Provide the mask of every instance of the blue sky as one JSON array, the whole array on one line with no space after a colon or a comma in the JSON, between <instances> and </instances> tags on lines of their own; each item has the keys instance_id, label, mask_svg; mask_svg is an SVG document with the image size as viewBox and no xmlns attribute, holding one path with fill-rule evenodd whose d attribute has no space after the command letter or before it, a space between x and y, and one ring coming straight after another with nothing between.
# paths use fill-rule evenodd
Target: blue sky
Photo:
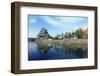
<instances>
[{"instance_id":1,"label":"blue sky","mask_svg":"<svg viewBox=\"0 0 100 76\"><path fill-rule=\"evenodd\" d=\"M74 31L79 28L84 28L85 30L88 26L88 17L82 17L68 16L49 16L35 15L29 15L28 18L28 28L29 26L28 30L29 34L28 32L29 37L33 37L32 38L36 37L39 32L40 32L41 28L46 28L51 36L53 36L53 37L57 34L65 33L66 32L70 32Z\"/></svg>"}]
</instances>

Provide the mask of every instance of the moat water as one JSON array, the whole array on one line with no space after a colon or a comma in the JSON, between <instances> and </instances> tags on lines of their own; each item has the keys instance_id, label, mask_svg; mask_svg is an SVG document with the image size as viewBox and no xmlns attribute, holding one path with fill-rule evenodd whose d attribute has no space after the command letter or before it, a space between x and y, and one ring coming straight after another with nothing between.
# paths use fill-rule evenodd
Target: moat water
<instances>
[{"instance_id":1,"label":"moat water","mask_svg":"<svg viewBox=\"0 0 100 76\"><path fill-rule=\"evenodd\" d=\"M63 59L75 59L84 58L88 58L88 49L86 48L73 48L65 47L61 45L57 44L50 46L46 47L42 47L38 46L35 42L29 42L28 49L28 59L29 61L34 60L48 60Z\"/></svg>"}]
</instances>

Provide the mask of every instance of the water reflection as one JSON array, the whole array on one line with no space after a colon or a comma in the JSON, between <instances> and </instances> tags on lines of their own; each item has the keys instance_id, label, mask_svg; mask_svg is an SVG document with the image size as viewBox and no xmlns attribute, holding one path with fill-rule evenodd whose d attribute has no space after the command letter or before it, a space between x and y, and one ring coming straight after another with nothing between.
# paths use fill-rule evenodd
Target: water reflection
<instances>
[{"instance_id":1,"label":"water reflection","mask_svg":"<svg viewBox=\"0 0 100 76\"><path fill-rule=\"evenodd\" d=\"M79 47L75 48L67 47L63 45L59 44L53 44L43 45L37 44L34 42L29 42L28 58L28 60L43 60L58 59L70 59L83 58L87 58L88 57L87 48L82 48L84 47L80 48Z\"/></svg>"}]
</instances>

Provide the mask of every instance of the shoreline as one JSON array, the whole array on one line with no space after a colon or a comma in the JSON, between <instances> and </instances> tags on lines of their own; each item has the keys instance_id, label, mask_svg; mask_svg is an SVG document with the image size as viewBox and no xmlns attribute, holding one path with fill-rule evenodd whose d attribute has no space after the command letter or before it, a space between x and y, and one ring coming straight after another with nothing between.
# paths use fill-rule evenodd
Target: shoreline
<instances>
[{"instance_id":1,"label":"shoreline","mask_svg":"<svg viewBox=\"0 0 100 76\"><path fill-rule=\"evenodd\" d=\"M55 45L60 46L68 47L73 48L87 48L88 46L88 39L61 39L57 40L49 39L45 39L41 40L43 39L37 39L39 40L31 41L32 42L38 43L36 44L42 47L45 47L43 46L47 47Z\"/></svg>"}]
</instances>

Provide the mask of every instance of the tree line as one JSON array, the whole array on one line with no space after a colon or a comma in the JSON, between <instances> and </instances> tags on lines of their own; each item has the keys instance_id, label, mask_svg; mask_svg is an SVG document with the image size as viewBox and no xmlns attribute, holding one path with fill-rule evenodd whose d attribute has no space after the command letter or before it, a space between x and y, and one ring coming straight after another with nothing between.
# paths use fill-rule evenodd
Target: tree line
<instances>
[{"instance_id":1,"label":"tree line","mask_svg":"<svg viewBox=\"0 0 100 76\"><path fill-rule=\"evenodd\" d=\"M75 38L79 39L88 38L88 27L87 29L79 28L75 31L73 32L68 32L60 34L58 34L54 37L51 38L56 39L71 38Z\"/></svg>"}]
</instances>

